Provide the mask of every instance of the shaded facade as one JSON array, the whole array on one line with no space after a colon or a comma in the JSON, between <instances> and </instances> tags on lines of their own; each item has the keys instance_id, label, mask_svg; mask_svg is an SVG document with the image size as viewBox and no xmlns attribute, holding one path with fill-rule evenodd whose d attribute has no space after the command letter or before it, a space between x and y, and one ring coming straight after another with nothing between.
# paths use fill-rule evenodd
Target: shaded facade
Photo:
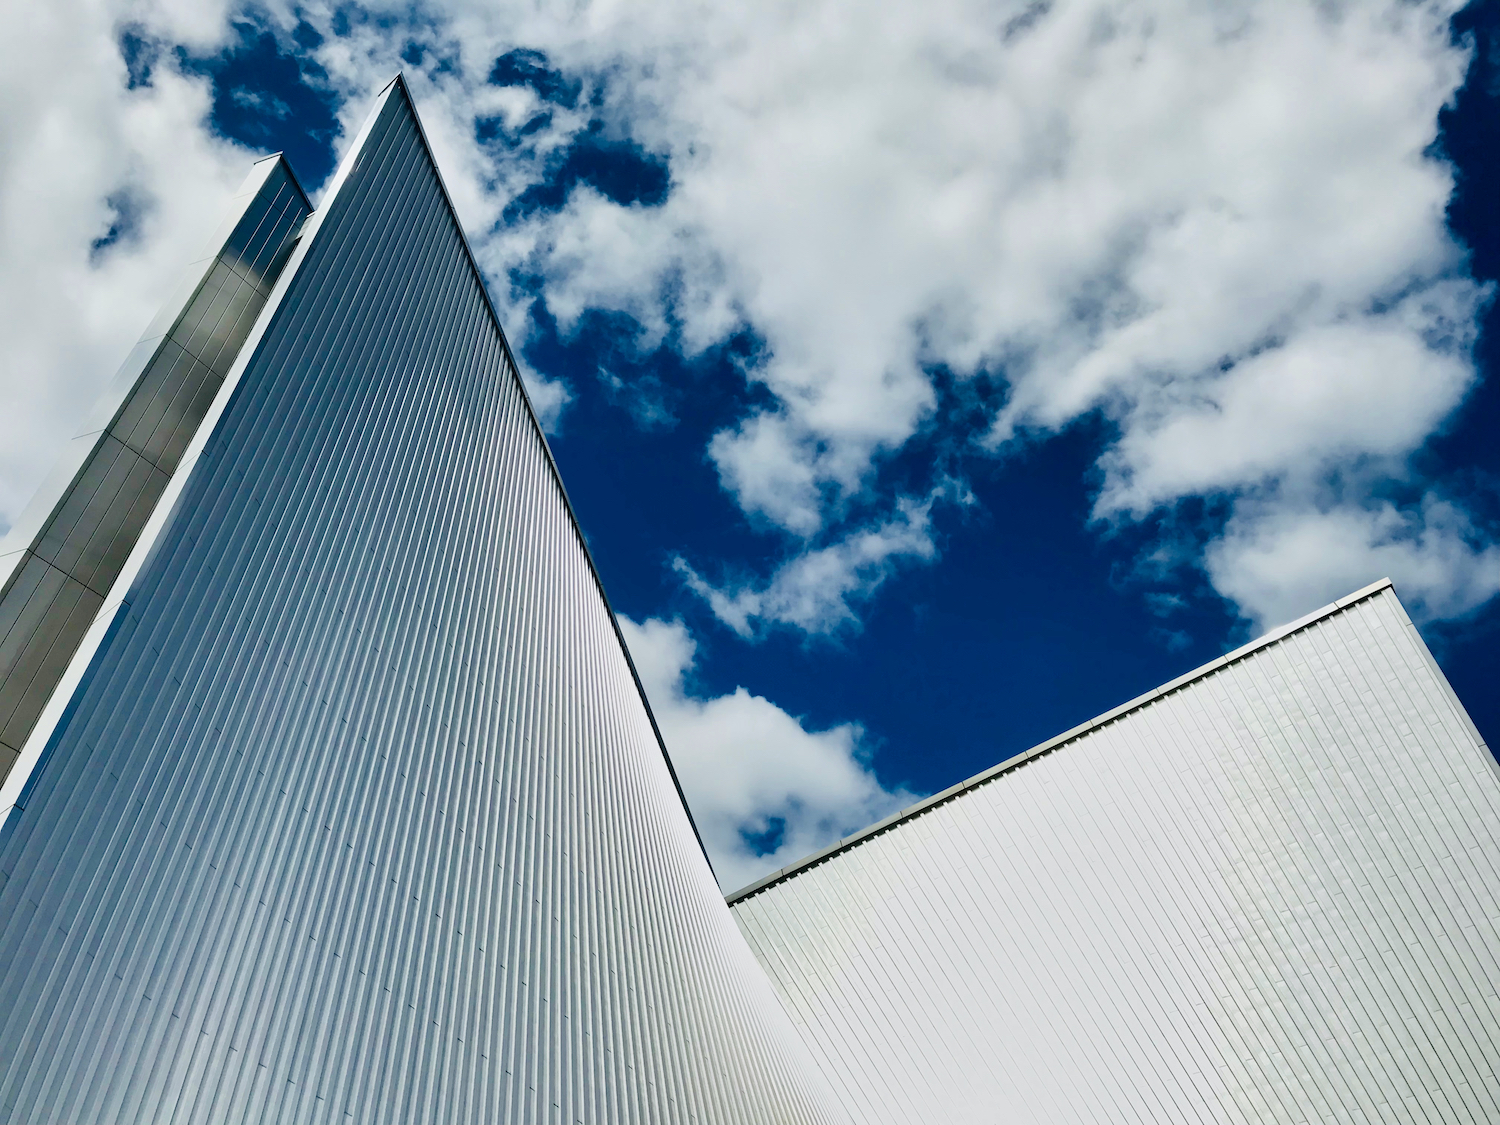
<instances>
[{"instance_id":1,"label":"shaded facade","mask_svg":"<svg viewBox=\"0 0 1500 1125\"><path fill-rule=\"evenodd\" d=\"M285 264L234 322L232 363L171 399L212 400L174 431L151 504L101 506L135 528L135 542L113 548L119 588L89 626L25 742L0 840L0 1121L811 1122L838 1119L723 904L513 363L403 84L388 87L315 213L288 211ZM152 359L124 397L133 404L156 386ZM191 335L205 292L200 286L178 324ZM107 432L128 426L129 404Z\"/></svg>"},{"instance_id":2,"label":"shaded facade","mask_svg":"<svg viewBox=\"0 0 1500 1125\"><path fill-rule=\"evenodd\" d=\"M230 212L206 255L188 267L177 293L140 340L47 481L0 545L0 787L4 784L93 621L117 591L117 581L265 303L311 207L283 159L274 156L258 163L231 203Z\"/></svg>"},{"instance_id":3,"label":"shaded facade","mask_svg":"<svg viewBox=\"0 0 1500 1125\"><path fill-rule=\"evenodd\" d=\"M1374 1122L1495 1122L1500 1109L1500 773L1387 582L1376 585L731 896L735 917L838 1096L858 1120L869 1122Z\"/></svg>"}]
</instances>

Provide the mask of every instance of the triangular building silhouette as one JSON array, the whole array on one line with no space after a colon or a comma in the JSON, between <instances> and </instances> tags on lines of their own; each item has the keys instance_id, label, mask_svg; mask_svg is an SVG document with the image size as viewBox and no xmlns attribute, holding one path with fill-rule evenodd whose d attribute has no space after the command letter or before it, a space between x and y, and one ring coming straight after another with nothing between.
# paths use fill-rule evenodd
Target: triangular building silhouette
<instances>
[{"instance_id":1,"label":"triangular building silhouette","mask_svg":"<svg viewBox=\"0 0 1500 1125\"><path fill-rule=\"evenodd\" d=\"M279 160L256 166L224 247L199 266L169 325L151 329L73 475L18 558L63 592L85 591L49 618L26 585L7 587L33 615L11 639L42 671L6 679L28 689L0 844L0 1121L142 1121L829 1121L778 1004L729 916L678 793L642 693L402 80L386 89L315 213ZM124 461L141 500L122 501L110 467ZM58 562L63 522L85 545Z\"/></svg>"}]
</instances>

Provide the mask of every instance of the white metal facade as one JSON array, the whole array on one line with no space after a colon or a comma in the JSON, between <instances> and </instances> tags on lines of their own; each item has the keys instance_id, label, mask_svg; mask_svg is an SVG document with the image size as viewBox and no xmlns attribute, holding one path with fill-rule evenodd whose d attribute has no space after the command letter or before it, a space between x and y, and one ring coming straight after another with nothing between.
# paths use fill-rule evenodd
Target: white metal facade
<instances>
[{"instance_id":1,"label":"white metal facade","mask_svg":"<svg viewBox=\"0 0 1500 1125\"><path fill-rule=\"evenodd\" d=\"M1499 1121L1500 783L1492 761L1387 585L1364 592L734 895L733 918L718 896L590 560L409 100L399 81L386 91L315 213L280 162L261 165L220 239L152 330L0 569L0 956L0 1122L822 1122Z\"/></svg>"},{"instance_id":2,"label":"white metal facade","mask_svg":"<svg viewBox=\"0 0 1500 1125\"><path fill-rule=\"evenodd\" d=\"M388 88L298 243L120 578L124 593L68 675L0 837L0 1122L160 1122L817 1122L840 1119L726 909L682 804L624 647L403 85Z\"/></svg>"},{"instance_id":3,"label":"white metal facade","mask_svg":"<svg viewBox=\"0 0 1500 1125\"><path fill-rule=\"evenodd\" d=\"M1500 1122L1500 786L1495 763L1385 582L1094 722L875 831L731 896L735 917L841 1100L860 1121L969 1123Z\"/></svg>"}]
</instances>

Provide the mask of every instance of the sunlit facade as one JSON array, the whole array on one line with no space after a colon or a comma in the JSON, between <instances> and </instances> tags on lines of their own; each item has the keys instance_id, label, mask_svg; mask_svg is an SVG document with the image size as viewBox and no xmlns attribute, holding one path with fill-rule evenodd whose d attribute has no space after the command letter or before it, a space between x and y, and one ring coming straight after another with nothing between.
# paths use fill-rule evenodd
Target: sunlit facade
<instances>
[{"instance_id":1,"label":"sunlit facade","mask_svg":"<svg viewBox=\"0 0 1500 1125\"><path fill-rule=\"evenodd\" d=\"M859 1122L1032 1122L1500 1122L1500 778L1493 760L1389 587L1383 582L1157 690L732 896L733 912L838 1098Z\"/></svg>"},{"instance_id":2,"label":"sunlit facade","mask_svg":"<svg viewBox=\"0 0 1500 1125\"><path fill-rule=\"evenodd\" d=\"M838 1119L725 906L678 791L635 674L403 84L388 87L315 212L277 159L258 165L220 242L127 367L92 448L145 461L170 431L142 498L94 486L88 466L64 483L23 566L88 587L95 596L73 615L38 613L25 638L43 651L72 646L49 683L9 675L35 713L16 740L0 846L0 1120L8 1122L819 1122ZM266 248L263 271L241 264L245 239Z\"/></svg>"},{"instance_id":3,"label":"sunlit facade","mask_svg":"<svg viewBox=\"0 0 1500 1125\"><path fill-rule=\"evenodd\" d=\"M258 162L226 219L0 551L0 1122L758 1123L1500 1121L1500 772L1386 582L1380 583L722 899L608 603L404 84L385 89L315 210L281 157Z\"/></svg>"}]
</instances>

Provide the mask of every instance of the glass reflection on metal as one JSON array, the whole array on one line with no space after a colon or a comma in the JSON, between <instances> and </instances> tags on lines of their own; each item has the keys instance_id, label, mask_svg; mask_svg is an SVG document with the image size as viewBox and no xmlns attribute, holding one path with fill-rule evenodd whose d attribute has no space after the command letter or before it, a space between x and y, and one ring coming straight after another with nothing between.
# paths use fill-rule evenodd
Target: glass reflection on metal
<instances>
[{"instance_id":1,"label":"glass reflection on metal","mask_svg":"<svg viewBox=\"0 0 1500 1125\"><path fill-rule=\"evenodd\" d=\"M795 1125L840 1120L727 911L675 788L639 685L403 85L388 88L300 240L255 330L253 351L191 468L109 639L100 646L20 810L0 833L0 1121L743 1122ZM207 287L195 304L222 323L236 306ZM211 332L181 335L184 351L211 352Z\"/></svg>"},{"instance_id":2,"label":"glass reflection on metal","mask_svg":"<svg viewBox=\"0 0 1500 1125\"><path fill-rule=\"evenodd\" d=\"M232 204L228 234L210 262L189 267L189 280L196 287L187 302L168 302L168 331L149 328L58 469L0 548L0 612L0 785L6 780L37 720L112 587L268 297L310 206L282 159L274 156L256 167Z\"/></svg>"}]
</instances>

